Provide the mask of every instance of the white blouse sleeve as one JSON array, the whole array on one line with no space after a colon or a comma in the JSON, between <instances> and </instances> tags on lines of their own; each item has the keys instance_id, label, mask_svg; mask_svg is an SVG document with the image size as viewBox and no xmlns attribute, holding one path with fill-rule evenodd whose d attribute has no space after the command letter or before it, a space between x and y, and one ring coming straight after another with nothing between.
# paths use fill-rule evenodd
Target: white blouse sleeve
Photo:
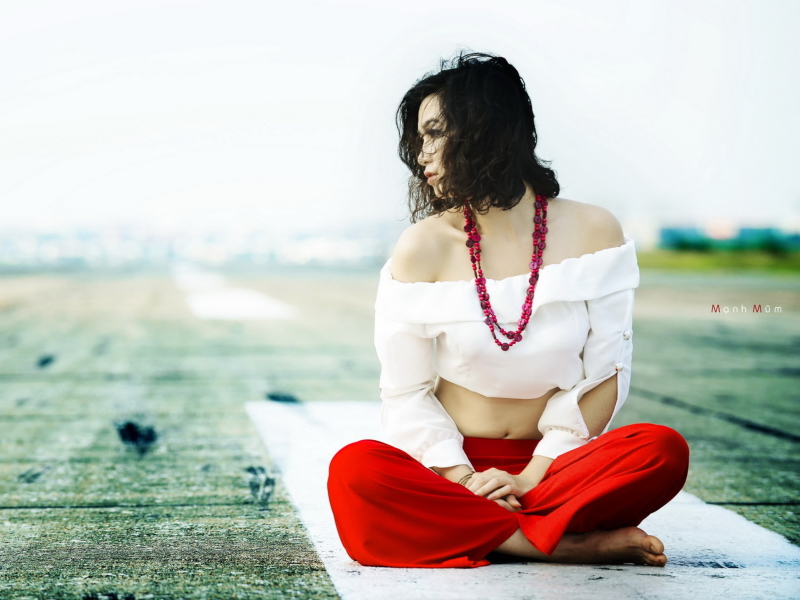
<instances>
[{"instance_id":1,"label":"white blouse sleeve","mask_svg":"<svg viewBox=\"0 0 800 600\"><path fill-rule=\"evenodd\" d=\"M381 367L380 384L382 404L381 421L383 432L389 442L408 453L426 467L448 467L465 464L474 469L463 449L463 437L453 420L433 393L435 375L434 360L435 341L427 332L427 326L422 323L407 323L391 319L378 309L376 313L374 340Z\"/></svg>"},{"instance_id":2,"label":"white blouse sleeve","mask_svg":"<svg viewBox=\"0 0 800 600\"><path fill-rule=\"evenodd\" d=\"M631 377L632 349L632 319L634 296L634 288L621 290L599 297L585 301L590 323L590 329L582 354L584 378L569 390L560 390L549 399L537 427L544 436L532 453L554 459L565 452L585 445L590 440L590 434L578 405L581 396L615 374L617 378L617 395L612 417L601 433L605 433L614 417L619 411L627 398Z\"/></svg>"}]
</instances>

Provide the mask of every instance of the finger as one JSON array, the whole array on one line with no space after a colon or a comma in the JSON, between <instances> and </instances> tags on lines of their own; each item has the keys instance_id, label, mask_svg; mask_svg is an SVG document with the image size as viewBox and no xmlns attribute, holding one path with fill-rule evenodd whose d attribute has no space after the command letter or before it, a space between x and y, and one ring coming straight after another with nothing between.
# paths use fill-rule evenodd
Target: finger
<instances>
[{"instance_id":1,"label":"finger","mask_svg":"<svg viewBox=\"0 0 800 600\"><path fill-rule=\"evenodd\" d=\"M466 487L471 491L477 495L487 497L490 493L504 485L517 485L512 476L505 472L497 469L489 469L489 470L474 474L467 482ZM491 476L492 470L497 472L497 476ZM520 491L515 489L515 492Z\"/></svg>"},{"instance_id":2,"label":"finger","mask_svg":"<svg viewBox=\"0 0 800 600\"><path fill-rule=\"evenodd\" d=\"M496 502L502 507L511 512L515 512L517 509L513 507L506 502L502 499L498 499L494 501Z\"/></svg>"},{"instance_id":3,"label":"finger","mask_svg":"<svg viewBox=\"0 0 800 600\"><path fill-rule=\"evenodd\" d=\"M473 492L485 483L482 473L475 472L467 481L465 485L466 488Z\"/></svg>"},{"instance_id":4,"label":"finger","mask_svg":"<svg viewBox=\"0 0 800 600\"><path fill-rule=\"evenodd\" d=\"M483 485L477 488L475 491L476 494L482 496L487 497L494 491L503 486L508 484L510 482L502 481L497 478L492 478Z\"/></svg>"},{"instance_id":5,"label":"finger","mask_svg":"<svg viewBox=\"0 0 800 600\"><path fill-rule=\"evenodd\" d=\"M483 477L475 474L467 481L466 486L468 489L474 493L479 489L485 484L487 480Z\"/></svg>"},{"instance_id":6,"label":"finger","mask_svg":"<svg viewBox=\"0 0 800 600\"><path fill-rule=\"evenodd\" d=\"M513 480L502 480L496 479L491 481L477 491L476 493L492 499L510 494L519 495L521 491Z\"/></svg>"},{"instance_id":7,"label":"finger","mask_svg":"<svg viewBox=\"0 0 800 600\"><path fill-rule=\"evenodd\" d=\"M517 507L517 508L521 508L521 504L515 495L511 494L507 495L503 499L511 505Z\"/></svg>"},{"instance_id":8,"label":"finger","mask_svg":"<svg viewBox=\"0 0 800 600\"><path fill-rule=\"evenodd\" d=\"M467 487L473 491L477 493L477 491L495 481L497 482L495 488L501 484L497 478L488 476L484 473L477 474L477 473L470 478L467 483Z\"/></svg>"},{"instance_id":9,"label":"finger","mask_svg":"<svg viewBox=\"0 0 800 600\"><path fill-rule=\"evenodd\" d=\"M512 492L512 485L505 485L498 488L493 491L488 495L486 497L491 500L498 498L502 498L508 495Z\"/></svg>"}]
</instances>

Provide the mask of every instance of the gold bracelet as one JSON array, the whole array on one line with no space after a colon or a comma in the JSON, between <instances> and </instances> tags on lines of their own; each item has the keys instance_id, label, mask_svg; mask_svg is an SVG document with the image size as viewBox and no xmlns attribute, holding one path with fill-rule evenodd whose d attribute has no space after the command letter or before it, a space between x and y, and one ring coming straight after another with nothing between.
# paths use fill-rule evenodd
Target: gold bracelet
<instances>
[{"instance_id":1,"label":"gold bracelet","mask_svg":"<svg viewBox=\"0 0 800 600\"><path fill-rule=\"evenodd\" d=\"M463 485L465 485L467 481L471 478L474 473L475 472L472 472L462 477L458 482L458 484Z\"/></svg>"}]
</instances>

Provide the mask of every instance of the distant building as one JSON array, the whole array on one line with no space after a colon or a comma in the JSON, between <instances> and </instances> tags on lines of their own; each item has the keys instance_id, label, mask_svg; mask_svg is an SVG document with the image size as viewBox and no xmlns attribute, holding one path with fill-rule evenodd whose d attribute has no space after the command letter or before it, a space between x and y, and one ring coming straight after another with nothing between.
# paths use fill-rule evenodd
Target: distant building
<instances>
[{"instance_id":1,"label":"distant building","mask_svg":"<svg viewBox=\"0 0 800 600\"><path fill-rule=\"evenodd\" d=\"M756 228L752 227L741 227L734 230L733 234L728 237L722 237L716 230L714 235L707 229L695 227L661 227L658 247L662 249L706 251L717 250L766 250L772 252L790 252L800 250L800 233L794 232L789 232L773 227Z\"/></svg>"}]
</instances>

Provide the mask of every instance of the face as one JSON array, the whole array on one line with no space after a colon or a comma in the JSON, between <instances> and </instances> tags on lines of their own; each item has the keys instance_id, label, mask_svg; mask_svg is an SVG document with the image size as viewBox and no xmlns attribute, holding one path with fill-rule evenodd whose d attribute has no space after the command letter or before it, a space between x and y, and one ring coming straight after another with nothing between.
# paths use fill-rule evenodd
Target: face
<instances>
[{"instance_id":1,"label":"face","mask_svg":"<svg viewBox=\"0 0 800 600\"><path fill-rule=\"evenodd\" d=\"M431 95L422 100L418 114L418 133L422 140L422 148L418 158L418 163L425 167L425 174L428 179L428 184L432 186L437 196L442 197L437 183L443 173L443 166L440 161L442 144L445 138L444 134L445 126L440 111L441 106L437 96Z\"/></svg>"}]
</instances>

